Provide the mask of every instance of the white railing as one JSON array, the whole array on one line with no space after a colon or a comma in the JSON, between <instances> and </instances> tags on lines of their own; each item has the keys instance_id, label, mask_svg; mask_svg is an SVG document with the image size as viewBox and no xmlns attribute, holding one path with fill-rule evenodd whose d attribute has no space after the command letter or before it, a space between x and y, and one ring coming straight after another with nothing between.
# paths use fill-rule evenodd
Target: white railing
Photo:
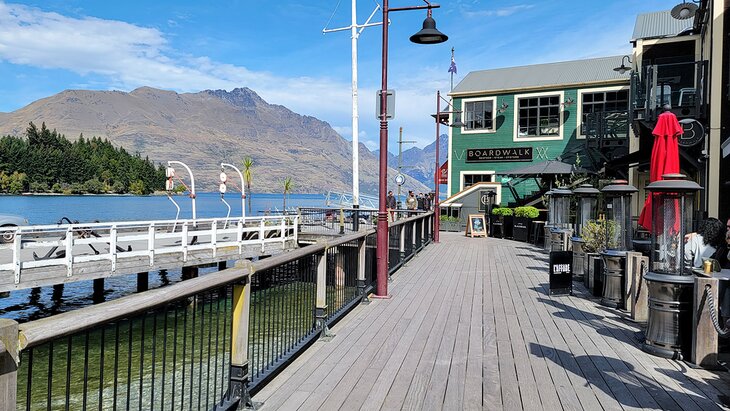
<instances>
[{"instance_id":1,"label":"white railing","mask_svg":"<svg viewBox=\"0 0 730 411\"><path fill-rule=\"evenodd\" d=\"M259 245L263 253L266 245L280 243L284 249L288 241L297 241L298 231L298 215L241 218L153 221L142 221L9 227L0 228L0 238L9 239L8 233L13 236L12 240L0 245L0 272L13 272L15 285L20 282L22 269L65 266L67 278L73 276L74 263L110 261L111 274L115 273L118 261L134 258L148 260L149 266L154 266L156 256L178 254L182 263L187 262L189 253L201 250L210 250L214 259L220 249L238 247L238 255L242 254L244 246Z\"/></svg>"}]
</instances>

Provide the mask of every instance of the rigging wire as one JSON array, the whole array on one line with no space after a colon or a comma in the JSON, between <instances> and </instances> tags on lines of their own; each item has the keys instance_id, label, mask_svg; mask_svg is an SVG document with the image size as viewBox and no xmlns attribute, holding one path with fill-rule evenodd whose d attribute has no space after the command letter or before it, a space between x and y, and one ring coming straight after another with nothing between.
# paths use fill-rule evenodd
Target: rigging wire
<instances>
[{"instance_id":1,"label":"rigging wire","mask_svg":"<svg viewBox=\"0 0 730 411\"><path fill-rule=\"evenodd\" d=\"M341 0L338 0L338 1L334 9L325 26L325 30L328 27L335 14L339 7L341 2Z\"/></svg>"}]
</instances>

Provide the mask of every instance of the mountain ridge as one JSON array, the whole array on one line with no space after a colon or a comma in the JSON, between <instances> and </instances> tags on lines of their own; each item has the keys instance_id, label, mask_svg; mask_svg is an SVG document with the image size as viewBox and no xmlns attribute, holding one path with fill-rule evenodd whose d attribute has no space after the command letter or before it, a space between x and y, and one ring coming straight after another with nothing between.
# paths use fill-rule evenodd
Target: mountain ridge
<instances>
[{"instance_id":1,"label":"mountain ridge","mask_svg":"<svg viewBox=\"0 0 730 411\"><path fill-rule=\"evenodd\" d=\"M216 189L220 161L240 165L244 156L251 156L254 161L252 190L263 192L282 192L284 177L293 177L296 192L350 191L352 179L351 143L336 133L328 123L315 117L298 114L282 105L269 104L252 89L245 87L230 90L205 90L194 93L180 93L144 86L128 92L120 91L67 90L39 100L10 113L0 113L0 135L22 136L30 122L42 123L73 140L81 136L106 138L114 144L163 164L170 160L183 161L190 165L196 175L196 184L205 189ZM364 145L360 145L360 183L362 194L377 193L377 158ZM418 181L409 178L406 184L417 190L426 189ZM396 172L391 167L388 180L390 185Z\"/></svg>"}]
</instances>

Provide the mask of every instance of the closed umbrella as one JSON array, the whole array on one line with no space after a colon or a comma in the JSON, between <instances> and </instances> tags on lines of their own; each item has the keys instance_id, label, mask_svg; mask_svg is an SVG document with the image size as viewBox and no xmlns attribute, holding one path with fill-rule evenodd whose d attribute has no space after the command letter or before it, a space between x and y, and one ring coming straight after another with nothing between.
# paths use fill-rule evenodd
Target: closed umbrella
<instances>
[{"instance_id":1,"label":"closed umbrella","mask_svg":"<svg viewBox=\"0 0 730 411\"><path fill-rule=\"evenodd\" d=\"M662 175L667 174L676 174L680 172L678 141L678 136L683 134L683 130L675 115L671 111L666 111L659 115L657 123L652 133L655 136L650 163L650 182L654 182L662 179ZM651 231L652 213L652 195L648 195L642 211L638 220L638 224Z\"/></svg>"}]
</instances>

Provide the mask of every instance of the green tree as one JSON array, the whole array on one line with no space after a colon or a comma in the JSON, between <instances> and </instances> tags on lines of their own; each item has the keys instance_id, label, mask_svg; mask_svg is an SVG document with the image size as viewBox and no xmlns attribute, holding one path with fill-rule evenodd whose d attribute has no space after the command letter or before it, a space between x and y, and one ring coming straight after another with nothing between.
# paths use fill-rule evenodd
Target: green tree
<instances>
[{"instance_id":1,"label":"green tree","mask_svg":"<svg viewBox=\"0 0 730 411\"><path fill-rule=\"evenodd\" d=\"M283 181L283 211L286 215L286 208L287 198L288 196L291 192L294 187L294 185L291 177L286 177Z\"/></svg>"},{"instance_id":2,"label":"green tree","mask_svg":"<svg viewBox=\"0 0 730 411\"><path fill-rule=\"evenodd\" d=\"M147 193L145 187L145 185L143 181L138 179L130 183L129 191L133 194L140 195L146 194Z\"/></svg>"},{"instance_id":3,"label":"green tree","mask_svg":"<svg viewBox=\"0 0 730 411\"><path fill-rule=\"evenodd\" d=\"M249 216L252 211L252 199L251 186L253 179L252 168L253 170L253 160L250 156L246 156L243 161L243 175L246 187L246 194L247 198L248 210Z\"/></svg>"}]
</instances>

